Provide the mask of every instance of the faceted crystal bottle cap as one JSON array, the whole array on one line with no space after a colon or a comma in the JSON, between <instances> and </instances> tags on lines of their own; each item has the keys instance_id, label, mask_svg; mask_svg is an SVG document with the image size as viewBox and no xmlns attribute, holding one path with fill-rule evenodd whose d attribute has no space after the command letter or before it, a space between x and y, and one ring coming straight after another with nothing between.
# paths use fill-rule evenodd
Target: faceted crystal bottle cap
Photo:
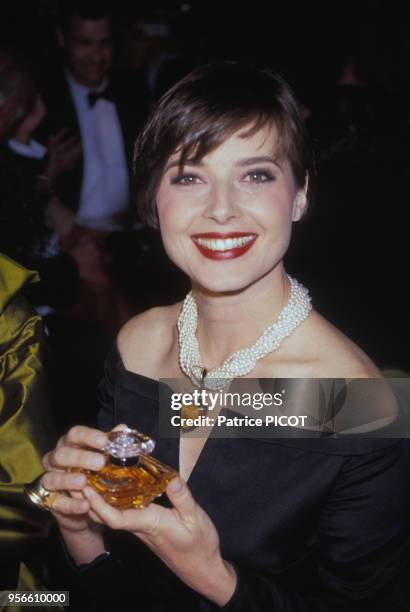
<instances>
[{"instance_id":1,"label":"faceted crystal bottle cap","mask_svg":"<svg viewBox=\"0 0 410 612\"><path fill-rule=\"evenodd\" d=\"M155 442L148 436L136 430L126 429L124 430L113 431L108 434L108 443L105 449L105 452L112 457L122 460L130 459L142 455L150 454L153 450L155 446Z\"/></svg>"}]
</instances>

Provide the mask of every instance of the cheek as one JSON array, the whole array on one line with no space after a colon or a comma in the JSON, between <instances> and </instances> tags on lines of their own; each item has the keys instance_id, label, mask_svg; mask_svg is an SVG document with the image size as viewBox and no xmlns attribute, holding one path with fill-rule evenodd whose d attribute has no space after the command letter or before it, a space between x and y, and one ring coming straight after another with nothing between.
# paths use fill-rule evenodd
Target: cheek
<instances>
[{"instance_id":1,"label":"cheek","mask_svg":"<svg viewBox=\"0 0 410 612\"><path fill-rule=\"evenodd\" d=\"M156 206L159 223L161 229L161 233L166 231L169 225L173 226L172 225L173 209L173 204L172 199L168 197L166 191L160 187L157 194L156 201Z\"/></svg>"},{"instance_id":2,"label":"cheek","mask_svg":"<svg viewBox=\"0 0 410 612\"><path fill-rule=\"evenodd\" d=\"M81 64L82 61L87 58L87 52L81 49L76 49L71 53L73 65L74 64Z\"/></svg>"},{"instance_id":3,"label":"cheek","mask_svg":"<svg viewBox=\"0 0 410 612\"><path fill-rule=\"evenodd\" d=\"M159 223L159 227L163 244L168 255L176 264L173 253L177 247L178 238L183 230L183 220L176 209L175 203L172 199L160 196L157 200L157 211Z\"/></svg>"},{"instance_id":4,"label":"cheek","mask_svg":"<svg viewBox=\"0 0 410 612\"><path fill-rule=\"evenodd\" d=\"M187 239L193 218L192 206L180 201L178 196L171 195L160 189L157 195L157 209L160 233L165 250L170 260L179 268L189 275L189 261L190 257L189 252L190 243Z\"/></svg>"},{"instance_id":5,"label":"cheek","mask_svg":"<svg viewBox=\"0 0 410 612\"><path fill-rule=\"evenodd\" d=\"M164 232L174 232L182 231L188 227L193 217L196 208L188 201L187 203L181 196L170 190L166 184L164 187L160 186L157 194L156 203L159 222Z\"/></svg>"},{"instance_id":6,"label":"cheek","mask_svg":"<svg viewBox=\"0 0 410 612\"><path fill-rule=\"evenodd\" d=\"M291 225L292 219L293 200L286 194L286 195L271 193L267 193L260 197L255 199L251 208L254 216L262 226L269 230L284 230L287 225Z\"/></svg>"},{"instance_id":7,"label":"cheek","mask_svg":"<svg viewBox=\"0 0 410 612\"><path fill-rule=\"evenodd\" d=\"M158 209L159 229L164 249L169 259L179 268L186 272L186 264L187 258L185 254L186 248L186 234L184 231L184 227L180 225L178 218L167 210L166 213L163 209L160 214ZM181 242L181 236L183 239Z\"/></svg>"}]
</instances>

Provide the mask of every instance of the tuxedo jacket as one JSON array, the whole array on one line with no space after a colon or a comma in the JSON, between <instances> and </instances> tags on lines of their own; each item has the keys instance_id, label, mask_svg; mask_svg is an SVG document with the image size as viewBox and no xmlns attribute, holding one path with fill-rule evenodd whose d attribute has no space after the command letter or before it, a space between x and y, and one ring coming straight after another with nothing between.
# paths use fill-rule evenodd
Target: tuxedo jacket
<instances>
[{"instance_id":1,"label":"tuxedo jacket","mask_svg":"<svg viewBox=\"0 0 410 612\"><path fill-rule=\"evenodd\" d=\"M345 439L309 438L254 439L231 437L209 437L188 480L188 485L197 503L208 513L219 534L222 556L235 567L238 577L237 589L224 609L231 612L386 612L410 609L409 575L410 543L410 454L407 440L392 439ZM130 533L109 532L106 541L112 553L76 569L67 555L69 576L60 587L71 588L75 604L75 593L79 593L80 605L87 596L98 610L113 609L119 605L156 612L217 610L215 605L186 586L144 545ZM98 389L101 408L99 423L101 429L108 430L122 422L153 437L157 443L153 456L179 470L179 438L160 437L159 427L159 387L162 383L126 370L116 348L107 359L105 379ZM167 504L165 496L159 503Z\"/></svg>"},{"instance_id":2,"label":"tuxedo jacket","mask_svg":"<svg viewBox=\"0 0 410 612\"><path fill-rule=\"evenodd\" d=\"M143 80L133 73L131 78L125 73L113 72L109 77L109 87L118 115L123 137L129 172L131 179L131 166L133 150L135 139L148 114L148 95L146 86ZM46 142L49 135L57 132L64 128L69 129L69 134L77 137L81 140L80 127L75 105L64 72L48 75L47 79L42 79L41 89L47 110L47 115L38 136L41 141ZM56 185L56 189L64 204L74 211L78 211L81 191L83 172L83 161L81 157L74 167L59 177ZM131 86L129 78L134 79Z\"/></svg>"}]
</instances>

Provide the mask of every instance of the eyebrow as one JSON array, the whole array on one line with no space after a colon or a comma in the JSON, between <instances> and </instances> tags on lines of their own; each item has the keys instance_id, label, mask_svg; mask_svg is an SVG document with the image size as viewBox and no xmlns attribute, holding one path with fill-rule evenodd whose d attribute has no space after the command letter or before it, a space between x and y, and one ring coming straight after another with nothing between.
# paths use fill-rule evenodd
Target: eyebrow
<instances>
[{"instance_id":1,"label":"eyebrow","mask_svg":"<svg viewBox=\"0 0 410 612\"><path fill-rule=\"evenodd\" d=\"M267 163L265 162L271 163L278 167L280 169L282 169L281 165L280 165L276 159L270 156L256 156L258 157L253 157L245 159L240 160L235 164L239 166L244 166L253 165L259 163Z\"/></svg>"},{"instance_id":2,"label":"eyebrow","mask_svg":"<svg viewBox=\"0 0 410 612\"><path fill-rule=\"evenodd\" d=\"M259 156L239 160L234 164L241 167L250 166L259 163L271 163L276 166L282 171L282 167L276 159L270 156ZM189 159L187 159L185 163L186 166L205 166L201 160L197 162ZM179 160L174 161L170 162L166 165L164 172L168 170L173 167L177 167L181 164Z\"/></svg>"}]
</instances>

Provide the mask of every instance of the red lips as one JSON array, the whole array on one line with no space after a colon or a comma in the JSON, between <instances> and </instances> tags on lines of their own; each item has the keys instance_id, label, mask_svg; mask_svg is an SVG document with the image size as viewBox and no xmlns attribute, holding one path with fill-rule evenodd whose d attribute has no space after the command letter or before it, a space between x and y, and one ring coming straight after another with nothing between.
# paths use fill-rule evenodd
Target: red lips
<instances>
[{"instance_id":1,"label":"red lips","mask_svg":"<svg viewBox=\"0 0 410 612\"><path fill-rule=\"evenodd\" d=\"M210 233L196 234L191 236L192 239L195 245L201 253L201 254L210 259L215 260L222 260L233 259L241 256L247 252L252 247L256 240L257 235L249 233L241 232L218 233L214 232L208 232ZM247 236L252 236L252 239L245 244L239 247L235 247L231 249L222 251L212 250L201 244L197 240L198 238L205 239L211 239L216 240L218 239L239 238Z\"/></svg>"}]
</instances>

